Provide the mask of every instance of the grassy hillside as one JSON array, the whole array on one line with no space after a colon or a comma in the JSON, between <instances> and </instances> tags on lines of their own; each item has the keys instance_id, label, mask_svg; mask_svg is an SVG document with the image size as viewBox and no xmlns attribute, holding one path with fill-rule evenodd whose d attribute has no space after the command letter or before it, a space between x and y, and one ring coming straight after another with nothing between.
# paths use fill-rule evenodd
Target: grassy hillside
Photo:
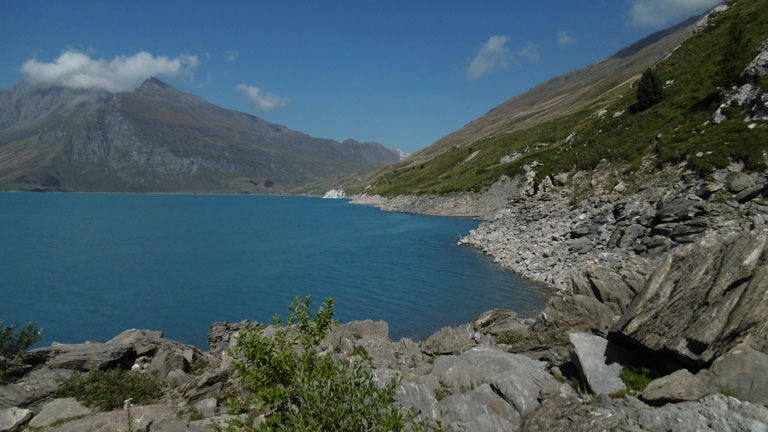
<instances>
[{"instance_id":1,"label":"grassy hillside","mask_svg":"<svg viewBox=\"0 0 768 432\"><path fill-rule=\"evenodd\" d=\"M752 130L738 107L724 110L729 119L719 124L710 122L725 93L739 80L732 72L736 66L740 72L754 57L756 50L768 37L768 0L741 0L731 2L731 8L713 21L711 25L692 37L670 56L654 68L665 85L663 101L645 111L634 112L636 79L628 81L604 94L578 111L529 128L473 142L468 146L458 146L427 161L391 172L377 178L368 192L390 196L411 193L423 194L482 189L504 175L513 176L522 172L524 165L535 162L542 164L537 170L538 177L572 171L593 169L603 160L627 167L624 174L631 175L646 157L651 157L658 165L684 162L703 175L714 168L727 166L730 159L741 161L750 169L763 168L763 151L768 149L768 125L761 122ZM768 90L768 83L763 79L762 86Z\"/></svg>"}]
</instances>

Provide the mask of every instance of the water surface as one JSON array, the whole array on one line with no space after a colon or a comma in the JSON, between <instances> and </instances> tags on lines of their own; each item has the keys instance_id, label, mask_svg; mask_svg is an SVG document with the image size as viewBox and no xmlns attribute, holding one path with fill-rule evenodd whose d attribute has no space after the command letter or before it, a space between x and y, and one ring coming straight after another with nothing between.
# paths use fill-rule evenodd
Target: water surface
<instances>
[{"instance_id":1,"label":"water surface","mask_svg":"<svg viewBox=\"0 0 768 432\"><path fill-rule=\"evenodd\" d=\"M274 313L284 313L294 295L311 295L318 306L323 298L334 297L340 322L361 319L387 320L393 340L405 336L419 339L446 325L464 323L490 308L511 308L528 317L543 308L545 294L540 286L531 284L495 266L491 259L470 248L455 246L459 236L477 226L477 221L382 212L374 207L350 205L344 200L270 196L0 193L0 319L6 323L31 321L44 329L43 346L53 341L79 343L87 340L104 341L129 328L146 328L163 331L167 337L207 349L207 329L212 322L251 319L269 323Z\"/></svg>"}]
</instances>

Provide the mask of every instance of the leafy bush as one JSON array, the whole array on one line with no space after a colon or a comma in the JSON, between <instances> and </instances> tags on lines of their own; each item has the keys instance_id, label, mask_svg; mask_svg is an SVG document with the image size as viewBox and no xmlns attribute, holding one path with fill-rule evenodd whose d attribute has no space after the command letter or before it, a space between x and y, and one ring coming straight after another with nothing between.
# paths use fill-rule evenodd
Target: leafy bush
<instances>
[{"instance_id":1,"label":"leafy bush","mask_svg":"<svg viewBox=\"0 0 768 432\"><path fill-rule=\"evenodd\" d=\"M508 331L497 335L495 339L497 344L504 344L511 345L515 344L524 340L524 336L516 332L512 331Z\"/></svg>"},{"instance_id":2,"label":"leafy bush","mask_svg":"<svg viewBox=\"0 0 768 432\"><path fill-rule=\"evenodd\" d=\"M18 330L18 322L6 327L0 320L0 384L4 383L17 375L23 368L21 361L22 356L28 348L40 340L42 333L42 329L38 329L30 322L24 330Z\"/></svg>"},{"instance_id":3,"label":"leafy bush","mask_svg":"<svg viewBox=\"0 0 768 432\"><path fill-rule=\"evenodd\" d=\"M234 420L229 423L227 431L257 430L268 431L286 430L293 431L403 431L410 412L402 409L395 399L398 382L395 378L381 387L370 371L362 364L335 363L330 356L317 354L317 346L334 324L334 301L328 298L313 316L311 309L311 297L296 297L288 308L290 312L284 325L279 315L275 315L274 322L277 329L273 336L265 336L262 329L249 330L241 334L231 352L236 376L246 391L253 395L250 404L255 410L252 415L264 413L268 419L256 429L248 422ZM411 425L413 430L436 430L426 422Z\"/></svg>"},{"instance_id":4,"label":"leafy bush","mask_svg":"<svg viewBox=\"0 0 768 432\"><path fill-rule=\"evenodd\" d=\"M107 411L122 407L126 399L131 399L133 404L142 405L154 403L163 395L163 382L148 375L135 372L114 369L105 371L92 371L84 377L76 375L65 381L57 393L57 397L74 397L85 405Z\"/></svg>"}]
</instances>

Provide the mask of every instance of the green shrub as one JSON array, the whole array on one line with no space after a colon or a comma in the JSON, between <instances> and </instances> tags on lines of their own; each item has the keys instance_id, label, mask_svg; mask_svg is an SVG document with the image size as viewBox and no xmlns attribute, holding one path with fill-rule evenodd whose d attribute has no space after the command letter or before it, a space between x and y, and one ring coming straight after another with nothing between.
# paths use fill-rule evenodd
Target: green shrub
<instances>
[{"instance_id":1,"label":"green shrub","mask_svg":"<svg viewBox=\"0 0 768 432\"><path fill-rule=\"evenodd\" d=\"M629 391L642 391L653 379L653 374L651 370L645 367L636 368L627 366L620 372L620 377Z\"/></svg>"},{"instance_id":2,"label":"green shrub","mask_svg":"<svg viewBox=\"0 0 768 432\"><path fill-rule=\"evenodd\" d=\"M524 340L525 338L524 336L516 332L512 331L508 331L497 335L495 339L497 344L504 344L511 345L515 344Z\"/></svg>"},{"instance_id":3,"label":"green shrub","mask_svg":"<svg viewBox=\"0 0 768 432\"><path fill-rule=\"evenodd\" d=\"M65 381L57 393L57 397L74 397L85 405L107 411L122 407L126 399L130 399L134 405L144 405L156 402L163 394L163 382L150 376L136 372L114 369L103 371L92 371L84 377L76 375Z\"/></svg>"},{"instance_id":4,"label":"green shrub","mask_svg":"<svg viewBox=\"0 0 768 432\"><path fill-rule=\"evenodd\" d=\"M394 379L381 386L363 363L335 363L330 355L318 355L317 346L334 324L334 301L328 298L313 316L310 297L296 297L288 308L290 312L284 325L279 315L273 318L278 331L272 336L265 336L262 329L249 330L241 334L231 352L234 359L235 375L251 398L249 405L256 407L255 412L251 412L251 418L262 413L267 415L265 422L255 429L250 421L231 420L226 431L248 431L252 430L271 431L285 430L290 431L403 431L411 412L402 408L394 399L399 381ZM423 423L412 423L412 430L437 430L433 426ZM246 404L238 403L244 410Z\"/></svg>"},{"instance_id":5,"label":"green shrub","mask_svg":"<svg viewBox=\"0 0 768 432\"><path fill-rule=\"evenodd\" d=\"M16 323L6 327L0 320L0 384L4 383L8 381L19 374L23 368L21 360L26 350L41 339L42 329L38 329L30 322L25 329L18 330L19 325Z\"/></svg>"}]
</instances>

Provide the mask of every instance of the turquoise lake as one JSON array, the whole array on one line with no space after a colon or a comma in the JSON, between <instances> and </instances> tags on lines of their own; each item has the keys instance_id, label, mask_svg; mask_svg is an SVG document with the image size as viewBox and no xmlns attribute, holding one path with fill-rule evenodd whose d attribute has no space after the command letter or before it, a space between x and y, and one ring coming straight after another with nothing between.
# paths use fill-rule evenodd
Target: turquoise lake
<instances>
[{"instance_id":1,"label":"turquoise lake","mask_svg":"<svg viewBox=\"0 0 768 432\"><path fill-rule=\"evenodd\" d=\"M530 317L542 310L547 294L544 289L497 267L490 258L473 249L456 245L458 238L477 226L478 221L383 212L373 207L351 205L345 200L272 196L96 194L0 193L0 320L7 324L33 322L44 330L42 345L107 340L128 328L145 328L162 331L166 337L207 349L207 329L214 321L239 321L247 318L269 323L274 313L284 314L294 295L311 295L317 307L324 298L334 297L339 322L361 319L387 320L393 341L401 337L421 339L444 326L465 323L491 308L509 308Z\"/></svg>"}]
</instances>

